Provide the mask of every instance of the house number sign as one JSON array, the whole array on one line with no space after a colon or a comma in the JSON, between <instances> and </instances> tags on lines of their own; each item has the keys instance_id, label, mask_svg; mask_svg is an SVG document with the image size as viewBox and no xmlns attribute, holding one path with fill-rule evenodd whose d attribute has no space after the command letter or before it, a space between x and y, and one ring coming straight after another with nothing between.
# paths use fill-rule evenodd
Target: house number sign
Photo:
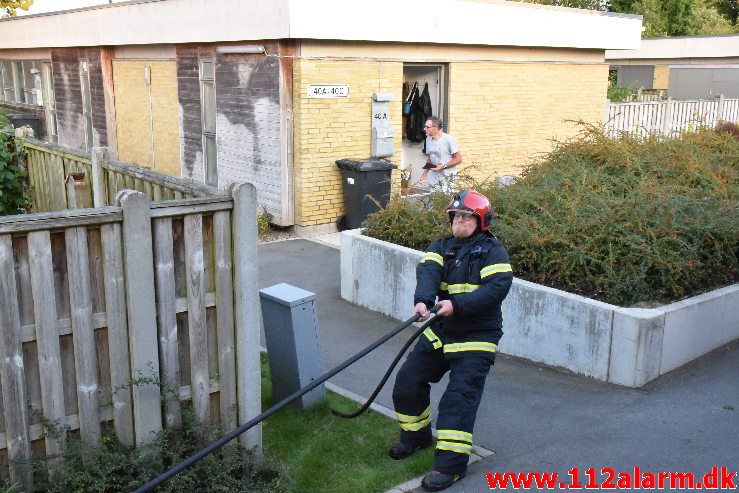
<instances>
[{"instance_id":1,"label":"house number sign","mask_svg":"<svg viewBox=\"0 0 739 493\"><path fill-rule=\"evenodd\" d=\"M309 98L347 98L349 94L349 88L348 84L319 84L315 85L308 85L307 94Z\"/></svg>"}]
</instances>

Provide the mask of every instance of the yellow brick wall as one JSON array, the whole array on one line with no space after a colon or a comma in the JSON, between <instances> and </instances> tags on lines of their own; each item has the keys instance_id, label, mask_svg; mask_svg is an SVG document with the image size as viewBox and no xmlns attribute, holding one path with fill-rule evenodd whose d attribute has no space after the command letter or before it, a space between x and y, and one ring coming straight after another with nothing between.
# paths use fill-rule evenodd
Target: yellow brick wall
<instances>
[{"instance_id":1,"label":"yellow brick wall","mask_svg":"<svg viewBox=\"0 0 739 493\"><path fill-rule=\"evenodd\" d=\"M652 88L656 89L668 89L669 85L669 65L656 65L654 69L654 76Z\"/></svg>"},{"instance_id":2,"label":"yellow brick wall","mask_svg":"<svg viewBox=\"0 0 739 493\"><path fill-rule=\"evenodd\" d=\"M464 159L463 167L478 178L520 174L522 167L552 148L552 139L565 139L576 134L579 128L569 120L583 120L593 123L602 122L605 114L608 65L599 63L541 63L453 62L449 64L448 113L447 126L459 143ZM400 164L402 62L380 62L375 61L296 59L294 71L294 155L296 223L302 227L334 222L343 212L343 194L340 173L334 162L342 158L366 158L370 155L371 97L374 92L391 92L395 97L390 110L395 132L395 154L388 159ZM345 99L308 99L307 93L308 84L349 83L350 96ZM393 176L393 190L397 191L399 180L397 171Z\"/></svg>"},{"instance_id":3,"label":"yellow brick wall","mask_svg":"<svg viewBox=\"0 0 739 493\"><path fill-rule=\"evenodd\" d=\"M175 61L149 60L114 60L113 71L118 147L118 160L153 169L159 172L178 177L181 177L178 113L178 99ZM151 99L144 75L145 66L151 67ZM149 116L153 114L154 144L154 165L152 166L151 144L152 140L152 123Z\"/></svg>"},{"instance_id":4,"label":"yellow brick wall","mask_svg":"<svg viewBox=\"0 0 739 493\"><path fill-rule=\"evenodd\" d=\"M402 63L393 62L296 59L294 66L294 178L296 222L299 226L310 226L334 222L343 212L343 195L340 171L334 162L341 158L362 159L370 156L371 121L371 102L373 93L385 92L394 94L390 118L395 130L395 154L387 159L400 163ZM308 99L307 90L309 84L349 84L349 97L333 99ZM399 182L399 176L393 176L393 183Z\"/></svg>"},{"instance_id":5,"label":"yellow brick wall","mask_svg":"<svg viewBox=\"0 0 739 493\"><path fill-rule=\"evenodd\" d=\"M576 125L566 120L583 120L594 123L603 121L605 113L608 68L607 64L481 63L450 63L448 128L459 144L464 159L463 166L477 178L505 175L519 175L522 166L528 164L536 156L551 150L553 137L561 140L577 133Z\"/></svg>"}]
</instances>

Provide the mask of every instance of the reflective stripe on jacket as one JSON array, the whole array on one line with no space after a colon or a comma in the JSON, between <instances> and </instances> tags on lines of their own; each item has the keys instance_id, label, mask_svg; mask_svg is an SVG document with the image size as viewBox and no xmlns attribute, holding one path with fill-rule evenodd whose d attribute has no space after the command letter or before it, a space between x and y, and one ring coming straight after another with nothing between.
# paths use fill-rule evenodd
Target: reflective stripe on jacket
<instances>
[{"instance_id":1,"label":"reflective stripe on jacket","mask_svg":"<svg viewBox=\"0 0 739 493\"><path fill-rule=\"evenodd\" d=\"M450 356L455 353L459 356L470 353L494 353L497 349L497 341L500 337L503 322L502 311L502 302L509 292L513 276L507 252L498 239L484 232L463 240L450 237L438 241L429 246L417 268L417 285L413 303L423 302L431 308L437 300L449 299L455 311L451 317L441 317L425 333L427 340L437 348L443 346L444 354ZM429 334L433 334L434 338L428 338Z\"/></svg>"}]
</instances>

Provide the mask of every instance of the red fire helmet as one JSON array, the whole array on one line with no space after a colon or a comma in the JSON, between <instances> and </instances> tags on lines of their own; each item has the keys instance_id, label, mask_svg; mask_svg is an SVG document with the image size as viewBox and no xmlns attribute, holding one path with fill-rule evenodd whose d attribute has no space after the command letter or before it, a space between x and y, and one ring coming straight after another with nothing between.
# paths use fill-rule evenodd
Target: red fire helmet
<instances>
[{"instance_id":1,"label":"red fire helmet","mask_svg":"<svg viewBox=\"0 0 739 493\"><path fill-rule=\"evenodd\" d=\"M493 217L490 201L485 196L474 190L464 190L457 193L452 199L446 210L449 215L450 223L453 221L455 212L461 212L476 215L479 219L480 229L484 231L488 230Z\"/></svg>"}]
</instances>

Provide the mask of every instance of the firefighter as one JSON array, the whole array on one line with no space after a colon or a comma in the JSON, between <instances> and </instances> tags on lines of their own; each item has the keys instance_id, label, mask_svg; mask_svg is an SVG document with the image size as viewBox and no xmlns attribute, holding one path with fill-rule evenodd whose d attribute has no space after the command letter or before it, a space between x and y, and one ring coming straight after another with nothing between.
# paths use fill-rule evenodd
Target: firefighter
<instances>
[{"instance_id":1,"label":"firefighter","mask_svg":"<svg viewBox=\"0 0 739 493\"><path fill-rule=\"evenodd\" d=\"M441 491L464 477L473 443L473 428L486 377L494 360L498 342L502 335L502 321L501 304L511 287L513 275L507 252L489 230L493 215L489 199L474 190L464 190L455 195L447 208L453 235L432 243L417 267L417 285L414 297L414 314L421 314L420 321L427 320L431 306L438 305L437 319L423 333L396 376L393 398L397 418L401 428L400 441L390 449L389 456L399 461L432 444L431 426L430 383L436 383L449 371L449 382L439 404L437 422L437 438L434 469L423 478L422 485L426 491Z\"/></svg>"}]
</instances>

